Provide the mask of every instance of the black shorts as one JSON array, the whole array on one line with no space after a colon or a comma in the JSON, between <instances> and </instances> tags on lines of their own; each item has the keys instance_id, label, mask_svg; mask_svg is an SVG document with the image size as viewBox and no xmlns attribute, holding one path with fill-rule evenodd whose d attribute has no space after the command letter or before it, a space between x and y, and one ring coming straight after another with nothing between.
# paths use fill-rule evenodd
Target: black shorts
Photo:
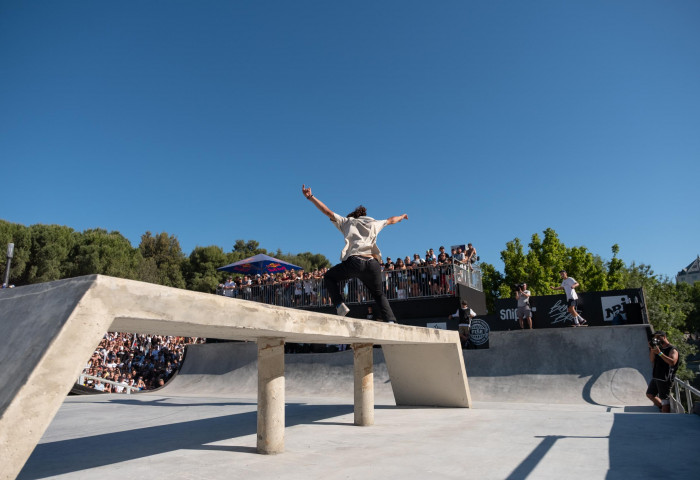
<instances>
[{"instance_id":1,"label":"black shorts","mask_svg":"<svg viewBox=\"0 0 700 480\"><path fill-rule=\"evenodd\" d=\"M577 307L577 300L573 299L569 299L571 300L568 300L568 306L571 307Z\"/></svg>"},{"instance_id":2,"label":"black shorts","mask_svg":"<svg viewBox=\"0 0 700 480\"><path fill-rule=\"evenodd\" d=\"M669 398L672 386L672 382L661 380L656 379L652 379L650 382L646 393L654 396L658 396L660 400L665 400Z\"/></svg>"}]
</instances>

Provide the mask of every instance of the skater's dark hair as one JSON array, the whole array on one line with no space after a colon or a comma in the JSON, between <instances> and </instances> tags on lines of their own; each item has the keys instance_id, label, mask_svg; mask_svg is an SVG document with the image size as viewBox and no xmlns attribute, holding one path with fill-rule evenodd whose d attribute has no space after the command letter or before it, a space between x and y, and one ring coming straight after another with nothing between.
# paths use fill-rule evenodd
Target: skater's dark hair
<instances>
[{"instance_id":1,"label":"skater's dark hair","mask_svg":"<svg viewBox=\"0 0 700 480\"><path fill-rule=\"evenodd\" d=\"M360 205L354 211L347 215L348 218L358 218L362 216L366 216L366 209L364 206Z\"/></svg>"}]
</instances>

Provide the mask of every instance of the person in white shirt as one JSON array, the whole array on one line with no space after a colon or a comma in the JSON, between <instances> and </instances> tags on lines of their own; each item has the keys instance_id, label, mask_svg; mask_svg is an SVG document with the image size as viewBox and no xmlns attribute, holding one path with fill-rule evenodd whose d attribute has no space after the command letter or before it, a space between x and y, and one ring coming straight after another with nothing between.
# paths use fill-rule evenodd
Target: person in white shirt
<instances>
[{"instance_id":1,"label":"person in white shirt","mask_svg":"<svg viewBox=\"0 0 700 480\"><path fill-rule=\"evenodd\" d=\"M387 225L391 225L409 218L406 214L389 218L385 220L376 220L367 216L365 207L360 206L345 217L339 215L330 210L327 206L313 195L310 188L302 185L302 194L309 200L325 215L329 218L345 237L345 245L341 254L341 263L328 270L324 277L329 294L338 314L342 316L346 315L350 310L343 301L340 286L342 282L351 278L359 278L375 300L380 318L389 323L395 323L396 320L382 287L381 263L381 253L376 244L378 234Z\"/></svg>"},{"instance_id":2,"label":"person in white shirt","mask_svg":"<svg viewBox=\"0 0 700 480\"><path fill-rule=\"evenodd\" d=\"M529 329L532 329L532 312L530 307L529 300L531 293L527 288L527 284L523 283L518 286L519 287L515 294L517 301L517 308L516 312L521 330L524 328L524 320L527 319Z\"/></svg>"},{"instance_id":3,"label":"person in white shirt","mask_svg":"<svg viewBox=\"0 0 700 480\"><path fill-rule=\"evenodd\" d=\"M553 290L564 290L566 295L568 306L568 310L574 320L574 325L578 326L584 325L588 322L580 316L576 310L578 297L575 289L581 285L576 280L568 276L567 272L564 270L560 270L560 275L562 282L559 287L549 287Z\"/></svg>"},{"instance_id":4,"label":"person in white shirt","mask_svg":"<svg viewBox=\"0 0 700 480\"><path fill-rule=\"evenodd\" d=\"M228 277L227 281L224 283L223 288L223 292L224 296L230 297L234 297L234 296L236 285L232 277Z\"/></svg>"},{"instance_id":5,"label":"person in white shirt","mask_svg":"<svg viewBox=\"0 0 700 480\"><path fill-rule=\"evenodd\" d=\"M117 393L123 393L125 389L126 384L121 376L120 378L119 376L117 385L114 386L116 394Z\"/></svg>"}]
</instances>

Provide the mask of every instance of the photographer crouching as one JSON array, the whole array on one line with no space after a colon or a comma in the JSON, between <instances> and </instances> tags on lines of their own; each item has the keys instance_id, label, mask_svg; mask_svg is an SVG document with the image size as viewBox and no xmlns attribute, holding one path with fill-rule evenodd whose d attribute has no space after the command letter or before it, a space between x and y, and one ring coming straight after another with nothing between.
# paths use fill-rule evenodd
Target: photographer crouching
<instances>
[{"instance_id":1,"label":"photographer crouching","mask_svg":"<svg viewBox=\"0 0 700 480\"><path fill-rule=\"evenodd\" d=\"M662 413L670 413L670 403L669 398L679 360L679 354L677 349L673 345L669 343L665 332L661 331L656 331L649 343L650 350L648 355L653 366L652 378L646 392L647 397L660 409Z\"/></svg>"},{"instance_id":2,"label":"photographer crouching","mask_svg":"<svg viewBox=\"0 0 700 480\"><path fill-rule=\"evenodd\" d=\"M521 329L524 329L524 321L527 320L528 328L532 330L532 312L530 306L529 300L531 293L527 288L527 283L523 283L512 286L515 293L515 297L517 300L517 309L516 311L519 323Z\"/></svg>"}]
</instances>

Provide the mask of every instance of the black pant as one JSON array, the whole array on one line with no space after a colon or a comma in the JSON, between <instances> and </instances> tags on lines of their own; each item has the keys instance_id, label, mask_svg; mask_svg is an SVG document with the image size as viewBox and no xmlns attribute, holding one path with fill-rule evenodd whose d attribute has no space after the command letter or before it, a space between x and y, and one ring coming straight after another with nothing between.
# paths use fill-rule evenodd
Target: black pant
<instances>
[{"instance_id":1,"label":"black pant","mask_svg":"<svg viewBox=\"0 0 700 480\"><path fill-rule=\"evenodd\" d=\"M359 278L368 290L376 302L379 316L386 321L395 321L395 318L382 287L381 269L379 264L375 259L356 256L351 256L346 260L328 270L324 276L329 294L334 305L338 305L343 302L341 291L341 283L351 278Z\"/></svg>"}]
</instances>

